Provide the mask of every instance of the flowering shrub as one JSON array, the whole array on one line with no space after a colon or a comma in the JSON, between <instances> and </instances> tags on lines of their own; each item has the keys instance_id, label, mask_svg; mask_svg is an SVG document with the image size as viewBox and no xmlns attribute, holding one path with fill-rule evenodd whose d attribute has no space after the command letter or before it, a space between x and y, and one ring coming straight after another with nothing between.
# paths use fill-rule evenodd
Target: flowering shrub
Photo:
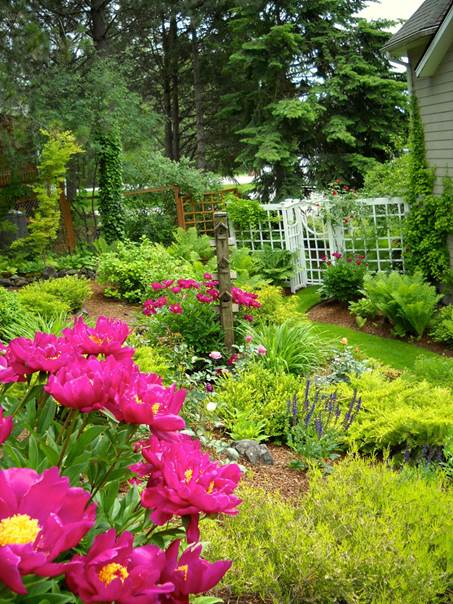
<instances>
[{"instance_id":1,"label":"flowering shrub","mask_svg":"<svg viewBox=\"0 0 453 604\"><path fill-rule=\"evenodd\" d=\"M219 303L218 281L214 280L211 274L205 273L202 281L191 279L171 279L153 282L150 286L154 295L145 301L143 307L143 313L154 318L151 324L151 329L159 336L165 336L171 334L180 334L187 345L191 347L196 353L201 354L221 346L223 337L216 307ZM241 310L240 318L253 322L253 317L249 309L260 308L257 294L247 292L234 286L231 291L233 302L239 306Z\"/></svg>"},{"instance_id":2,"label":"flowering shrub","mask_svg":"<svg viewBox=\"0 0 453 604\"><path fill-rule=\"evenodd\" d=\"M354 257L344 256L339 252L334 252L330 259L324 255L320 259L325 269L323 276L323 282L319 290L322 299L326 299L335 300L345 304L360 297L367 266L364 256L358 255Z\"/></svg>"},{"instance_id":3,"label":"flowering shrub","mask_svg":"<svg viewBox=\"0 0 453 604\"><path fill-rule=\"evenodd\" d=\"M165 387L158 375L141 372L132 359L135 350L124 345L129 333L126 324L101 317L92 328L79 319L59 337L38 332L33 339L19 338L0 348L0 378L4 410L0 409L0 441L2 445L0 479L0 600L14 601L14 594L25 594L32 600L76 602L74 594L84 603L100 602L188 604L191 594L202 593L214 586L230 567L230 561L210 563L200 558L199 521L202 516L222 513L234 515L240 500L233 494L241 476L237 465L219 465L202 452L199 442L180 432L186 425L180 414L186 392L173 386ZM83 539L89 531L94 539ZM190 544L184 550L183 539Z\"/></svg>"}]
</instances>

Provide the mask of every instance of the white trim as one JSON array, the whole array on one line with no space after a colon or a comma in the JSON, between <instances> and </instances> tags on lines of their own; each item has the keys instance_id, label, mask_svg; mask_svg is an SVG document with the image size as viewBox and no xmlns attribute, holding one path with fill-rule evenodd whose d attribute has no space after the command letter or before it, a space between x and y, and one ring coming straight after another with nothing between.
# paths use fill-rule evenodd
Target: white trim
<instances>
[{"instance_id":1,"label":"white trim","mask_svg":"<svg viewBox=\"0 0 453 604\"><path fill-rule=\"evenodd\" d=\"M433 39L418 64L415 70L417 78L423 78L432 76L434 74L453 41L453 4L449 10Z\"/></svg>"}]
</instances>

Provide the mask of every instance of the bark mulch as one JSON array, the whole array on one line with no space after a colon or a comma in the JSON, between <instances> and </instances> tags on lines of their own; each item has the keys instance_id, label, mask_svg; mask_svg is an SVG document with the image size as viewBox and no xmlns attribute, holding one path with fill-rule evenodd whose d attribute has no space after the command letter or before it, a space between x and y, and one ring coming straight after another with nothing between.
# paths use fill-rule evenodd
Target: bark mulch
<instances>
[{"instance_id":1,"label":"bark mulch","mask_svg":"<svg viewBox=\"0 0 453 604\"><path fill-rule=\"evenodd\" d=\"M246 484L263 489L267 492L277 492L287 499L298 500L307 491L308 485L308 481L305 473L289 467L289 463L298 458L291 450L286 447L273 445L267 445L274 460L274 465L266 465L254 466L246 462L241 459L241 462L248 470L242 480L244 484Z\"/></svg>"},{"instance_id":2,"label":"bark mulch","mask_svg":"<svg viewBox=\"0 0 453 604\"><path fill-rule=\"evenodd\" d=\"M104 297L104 287L95 282L91 282L93 294L91 298L84 304L84 308L89 316L96 319L100 316L105 316L109 318L122 320L131 325L134 324L136 314L141 311L141 306L137 304L131 304Z\"/></svg>"},{"instance_id":3,"label":"bark mulch","mask_svg":"<svg viewBox=\"0 0 453 604\"><path fill-rule=\"evenodd\" d=\"M334 324L353 329L356 331L388 338L400 341L405 341L400 338L395 338L391 332L391 326L382 319L374 321L367 321L364 327L359 330L354 317L349 313L348 309L339 303L326 301L318 304L309 310L307 314L310 319L314 321ZM412 344L432 351L445 356L453 357L453 351L438 343L434 342L425 336L419 341L411 341Z\"/></svg>"}]
</instances>

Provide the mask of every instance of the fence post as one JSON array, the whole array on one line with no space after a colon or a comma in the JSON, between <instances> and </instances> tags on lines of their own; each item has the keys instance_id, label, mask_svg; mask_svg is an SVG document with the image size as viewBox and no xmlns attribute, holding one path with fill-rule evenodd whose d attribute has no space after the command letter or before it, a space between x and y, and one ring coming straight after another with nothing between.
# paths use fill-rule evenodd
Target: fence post
<instances>
[{"instance_id":1,"label":"fence post","mask_svg":"<svg viewBox=\"0 0 453 604\"><path fill-rule=\"evenodd\" d=\"M234 331L233 310L231 288L231 279L229 257L229 234L227 212L214 212L214 230L217 261L217 269L219 284L219 290L220 314L221 322L224 333L224 342L227 350L231 351L234 344Z\"/></svg>"},{"instance_id":2,"label":"fence post","mask_svg":"<svg viewBox=\"0 0 453 604\"><path fill-rule=\"evenodd\" d=\"M173 189L175 198L176 209L177 223L178 227L185 229L186 227L185 220L184 207L180 189L176 185Z\"/></svg>"}]
</instances>

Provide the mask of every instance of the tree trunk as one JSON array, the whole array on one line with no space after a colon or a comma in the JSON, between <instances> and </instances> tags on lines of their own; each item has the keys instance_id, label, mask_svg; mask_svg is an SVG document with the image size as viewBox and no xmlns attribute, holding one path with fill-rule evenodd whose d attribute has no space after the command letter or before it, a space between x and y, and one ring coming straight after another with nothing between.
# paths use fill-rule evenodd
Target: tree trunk
<instances>
[{"instance_id":1,"label":"tree trunk","mask_svg":"<svg viewBox=\"0 0 453 604\"><path fill-rule=\"evenodd\" d=\"M100 53L105 54L107 50L107 32L108 26L106 12L106 8L109 3L108 0L90 0L90 25L91 33L96 50Z\"/></svg>"},{"instance_id":2,"label":"tree trunk","mask_svg":"<svg viewBox=\"0 0 453 604\"><path fill-rule=\"evenodd\" d=\"M179 161L180 157L180 126L179 103L179 84L178 53L177 44L178 40L177 35L177 25L176 16L173 14L170 19L170 28L169 32L171 67L171 109L172 135L172 154L174 160Z\"/></svg>"},{"instance_id":3,"label":"tree trunk","mask_svg":"<svg viewBox=\"0 0 453 604\"><path fill-rule=\"evenodd\" d=\"M173 139L172 116L171 80L170 77L170 55L168 35L166 30L164 16L162 16L162 36L163 58L162 82L163 88L163 101L165 120L165 153L170 159L174 159L173 154Z\"/></svg>"},{"instance_id":4,"label":"tree trunk","mask_svg":"<svg viewBox=\"0 0 453 604\"><path fill-rule=\"evenodd\" d=\"M204 125L203 102L203 92L201 78L199 47L198 37L195 20L192 17L191 22L192 48L192 72L193 78L194 96L196 136L196 164L199 169L206 169L206 149Z\"/></svg>"}]
</instances>

